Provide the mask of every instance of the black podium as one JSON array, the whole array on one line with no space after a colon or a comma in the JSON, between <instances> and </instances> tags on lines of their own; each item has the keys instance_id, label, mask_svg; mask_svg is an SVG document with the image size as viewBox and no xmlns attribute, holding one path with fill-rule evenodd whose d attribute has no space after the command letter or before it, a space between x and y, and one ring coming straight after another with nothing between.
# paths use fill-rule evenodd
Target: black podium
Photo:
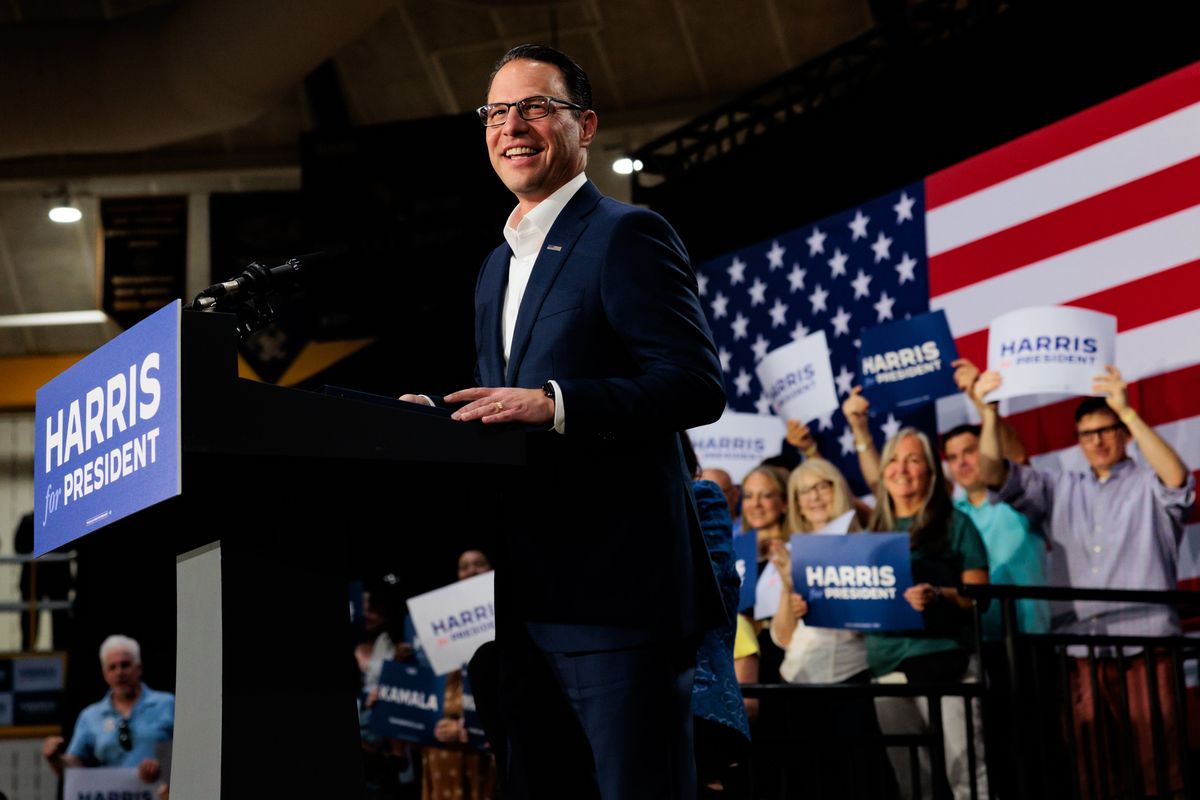
<instances>
[{"instance_id":1,"label":"black podium","mask_svg":"<svg viewBox=\"0 0 1200 800\"><path fill-rule=\"evenodd\" d=\"M111 632L114 617L146 644L147 682L174 663L177 704L171 792L173 800L281 797L357 798L363 794L363 774L354 693L354 666L346 589L351 578L394 572L409 596L452 581L454 559L464 546L487 546L500 486L518 476L526 455L523 431L457 423L432 410L262 384L237 378L237 339L231 315L184 311L182 334L182 495L141 512L80 540L80 622L97 638ZM174 659L167 653L174 627Z\"/></svg>"}]
</instances>

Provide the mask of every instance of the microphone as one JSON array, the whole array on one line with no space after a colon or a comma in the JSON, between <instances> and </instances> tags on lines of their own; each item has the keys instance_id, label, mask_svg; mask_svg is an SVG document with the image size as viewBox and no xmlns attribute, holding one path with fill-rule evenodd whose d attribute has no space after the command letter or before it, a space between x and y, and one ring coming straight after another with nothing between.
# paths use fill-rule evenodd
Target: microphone
<instances>
[{"instance_id":1,"label":"microphone","mask_svg":"<svg viewBox=\"0 0 1200 800\"><path fill-rule=\"evenodd\" d=\"M257 296L289 290L301 285L311 271L325 268L333 259L327 252L320 251L291 258L279 266L266 267L256 262L250 264L237 276L229 280L209 286L198 294L192 304L192 309L207 310L215 306L220 298L238 295Z\"/></svg>"}]
</instances>

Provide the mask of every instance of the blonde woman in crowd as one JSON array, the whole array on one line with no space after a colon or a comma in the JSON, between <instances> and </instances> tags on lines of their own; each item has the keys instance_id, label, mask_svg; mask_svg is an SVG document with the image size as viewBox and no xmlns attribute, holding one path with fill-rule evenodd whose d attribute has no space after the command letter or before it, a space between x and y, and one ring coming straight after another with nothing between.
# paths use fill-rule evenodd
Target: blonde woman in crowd
<instances>
[{"instance_id":1,"label":"blonde woman in crowd","mask_svg":"<svg viewBox=\"0 0 1200 800\"><path fill-rule=\"evenodd\" d=\"M804 713L808 718L825 720L831 748L821 748L805 753L789 785L797 784L822 796L876 798L889 796L892 788L882 749L872 744L854 745L855 740L865 742L880 733L870 698L847 698L839 700L805 701ZM854 631L806 626L802 618L807 614L808 604L793 586L791 554L781 541L771 545L771 560L780 575L782 585L779 605L770 627L772 640L786 651L779 673L789 684L867 683L871 680L863 634ZM858 533L864 529L857 516L850 517L848 528L829 529L833 523L847 513L856 510L855 499L844 476L831 462L811 457L795 469L788 480L788 533L817 534L828 529L833 533Z\"/></svg>"}]
</instances>

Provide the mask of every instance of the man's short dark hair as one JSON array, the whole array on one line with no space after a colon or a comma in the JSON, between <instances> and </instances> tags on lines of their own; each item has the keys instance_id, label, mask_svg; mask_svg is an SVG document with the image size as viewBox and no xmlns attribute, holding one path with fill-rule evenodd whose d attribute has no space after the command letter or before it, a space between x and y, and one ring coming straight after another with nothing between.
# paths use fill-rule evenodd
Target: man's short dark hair
<instances>
[{"instance_id":1,"label":"man's short dark hair","mask_svg":"<svg viewBox=\"0 0 1200 800\"><path fill-rule=\"evenodd\" d=\"M564 99L568 100L585 109L592 109L592 92L589 78L584 70L567 55L551 47L538 44L522 44L511 49L496 62L488 81L488 92L498 71L511 61L525 59L549 64L558 68L563 77L567 95Z\"/></svg>"},{"instance_id":2,"label":"man's short dark hair","mask_svg":"<svg viewBox=\"0 0 1200 800\"><path fill-rule=\"evenodd\" d=\"M1080 422L1084 416L1095 413L1105 413L1113 417L1116 423L1123 429L1128 430L1127 426L1121 420L1118 414L1109 406L1105 397L1087 397L1079 403L1074 413L1074 419L1076 423Z\"/></svg>"},{"instance_id":3,"label":"man's short dark hair","mask_svg":"<svg viewBox=\"0 0 1200 800\"><path fill-rule=\"evenodd\" d=\"M977 424L964 423L953 428L942 435L941 440L941 446L942 454L944 457L947 444L955 437L968 433L974 435L977 439L981 437L981 426Z\"/></svg>"}]
</instances>

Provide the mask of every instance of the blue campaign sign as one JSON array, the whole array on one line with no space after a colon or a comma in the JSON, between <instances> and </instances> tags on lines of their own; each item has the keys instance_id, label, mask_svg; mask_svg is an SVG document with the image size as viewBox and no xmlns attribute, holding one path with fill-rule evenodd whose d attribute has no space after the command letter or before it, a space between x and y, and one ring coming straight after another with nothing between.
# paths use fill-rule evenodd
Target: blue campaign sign
<instances>
[{"instance_id":1,"label":"blue campaign sign","mask_svg":"<svg viewBox=\"0 0 1200 800\"><path fill-rule=\"evenodd\" d=\"M905 320L862 330L859 362L864 393L870 402L872 414L897 409L910 409L927 404L941 397L955 394L958 390L954 382L952 362L959 356L943 310L939 310Z\"/></svg>"},{"instance_id":2,"label":"blue campaign sign","mask_svg":"<svg viewBox=\"0 0 1200 800\"><path fill-rule=\"evenodd\" d=\"M379 736L427 744L437 744L433 729L442 717L446 680L434 674L432 669L420 665L387 660L382 666L376 701L371 710L370 727Z\"/></svg>"},{"instance_id":3,"label":"blue campaign sign","mask_svg":"<svg viewBox=\"0 0 1200 800\"><path fill-rule=\"evenodd\" d=\"M174 301L92 353L38 390L36 397L34 475L35 503L35 555L40 555L131 514L181 493L180 423L180 339L181 301Z\"/></svg>"},{"instance_id":4,"label":"blue campaign sign","mask_svg":"<svg viewBox=\"0 0 1200 800\"><path fill-rule=\"evenodd\" d=\"M923 618L903 597L903 592L913 585L908 535L904 533L864 534L845 535L795 534L791 537L791 555L793 567L793 584L809 603L809 610L804 619L806 625L867 631L911 630L924 628Z\"/></svg>"},{"instance_id":5,"label":"blue campaign sign","mask_svg":"<svg viewBox=\"0 0 1200 800\"><path fill-rule=\"evenodd\" d=\"M756 590L758 579L757 552L757 536L754 530L733 536L733 543L736 568L742 580L738 610L743 611L754 608L756 599Z\"/></svg>"}]
</instances>

